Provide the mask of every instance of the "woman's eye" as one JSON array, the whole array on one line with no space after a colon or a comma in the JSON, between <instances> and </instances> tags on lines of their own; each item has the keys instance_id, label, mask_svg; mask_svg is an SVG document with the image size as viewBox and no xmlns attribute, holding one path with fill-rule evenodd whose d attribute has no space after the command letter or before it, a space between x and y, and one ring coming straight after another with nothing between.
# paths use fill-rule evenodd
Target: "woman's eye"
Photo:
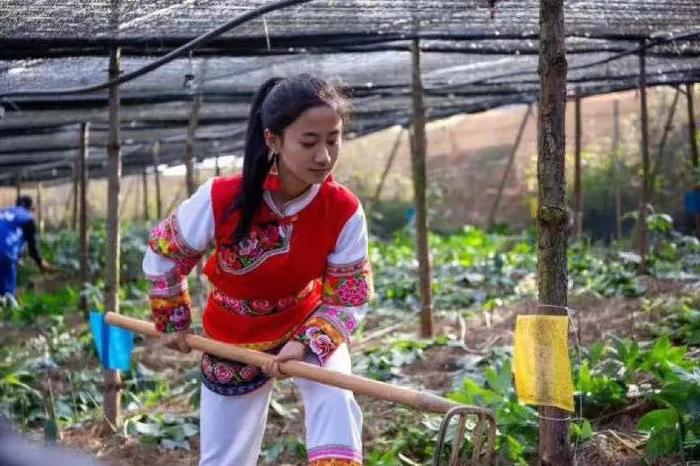
<instances>
[{"instance_id":1,"label":"woman's eye","mask_svg":"<svg viewBox=\"0 0 700 466\"><path fill-rule=\"evenodd\" d=\"M313 148L316 144L314 143L302 142L301 145L305 148Z\"/></svg>"},{"instance_id":2,"label":"woman's eye","mask_svg":"<svg viewBox=\"0 0 700 466\"><path fill-rule=\"evenodd\" d=\"M339 141L340 140L333 140L331 141L327 141L327 144L333 146L334 146L338 145Z\"/></svg>"}]
</instances>

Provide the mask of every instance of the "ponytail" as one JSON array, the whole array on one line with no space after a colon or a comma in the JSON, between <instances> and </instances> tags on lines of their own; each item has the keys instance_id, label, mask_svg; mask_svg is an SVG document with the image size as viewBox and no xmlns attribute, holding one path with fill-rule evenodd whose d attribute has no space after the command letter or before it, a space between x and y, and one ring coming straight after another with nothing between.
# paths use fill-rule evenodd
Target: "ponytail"
<instances>
[{"instance_id":1,"label":"ponytail","mask_svg":"<svg viewBox=\"0 0 700 466\"><path fill-rule=\"evenodd\" d=\"M243 170L243 184L241 193L227 213L228 217L234 210L241 210L241 217L233 237L234 241L238 242L249 233L255 213L259 208L262 202L264 181L272 166L273 160L269 158L264 133L266 129L262 117L262 109L265 99L271 91L284 78L271 78L262 85L255 96L251 108L245 143Z\"/></svg>"}]
</instances>

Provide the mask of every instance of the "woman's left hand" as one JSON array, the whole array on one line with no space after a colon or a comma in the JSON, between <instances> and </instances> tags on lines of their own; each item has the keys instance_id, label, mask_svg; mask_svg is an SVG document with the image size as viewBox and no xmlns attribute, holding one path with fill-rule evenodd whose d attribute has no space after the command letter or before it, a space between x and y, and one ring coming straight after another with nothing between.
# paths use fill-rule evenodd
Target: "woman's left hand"
<instances>
[{"instance_id":1,"label":"woman's left hand","mask_svg":"<svg viewBox=\"0 0 700 466\"><path fill-rule=\"evenodd\" d=\"M280 363L291 360L296 360L303 361L306 353L306 346L300 342L291 340L285 344L277 355L262 367L263 372L270 377L281 379L289 377L280 370Z\"/></svg>"}]
</instances>

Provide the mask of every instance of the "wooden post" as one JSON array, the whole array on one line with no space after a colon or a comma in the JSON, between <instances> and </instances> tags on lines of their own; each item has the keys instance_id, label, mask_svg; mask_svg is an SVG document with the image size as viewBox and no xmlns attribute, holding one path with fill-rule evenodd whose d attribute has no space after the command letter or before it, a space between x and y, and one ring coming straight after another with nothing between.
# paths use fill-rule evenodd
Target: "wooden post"
<instances>
[{"instance_id":1,"label":"wooden post","mask_svg":"<svg viewBox=\"0 0 700 466\"><path fill-rule=\"evenodd\" d=\"M688 114L688 121L689 139L691 151L691 161L695 174L694 178L696 180L699 161L699 154L697 138L697 133L695 121L694 106L694 84L686 84L686 95ZM695 230L696 236L700 237L700 214L695 213L694 218ZM700 185L695 181L694 190L696 191L700 190Z\"/></svg>"},{"instance_id":2,"label":"wooden post","mask_svg":"<svg viewBox=\"0 0 700 466\"><path fill-rule=\"evenodd\" d=\"M219 158L218 154L215 158L215 175L216 177L220 176L221 170L220 172Z\"/></svg>"},{"instance_id":3,"label":"wooden post","mask_svg":"<svg viewBox=\"0 0 700 466\"><path fill-rule=\"evenodd\" d=\"M532 112L532 103L528 107L522 120L517 134L516 139L508 159L498 190L497 195L487 221L487 227L489 230L493 228L495 221L495 217L497 213L508 178L517 152L528 120Z\"/></svg>"},{"instance_id":4,"label":"wooden post","mask_svg":"<svg viewBox=\"0 0 700 466\"><path fill-rule=\"evenodd\" d=\"M143 197L143 218L144 222L149 222L149 208L148 201L149 203L148 188L148 182L147 167L145 164L142 168L142 175Z\"/></svg>"},{"instance_id":5,"label":"wooden post","mask_svg":"<svg viewBox=\"0 0 700 466\"><path fill-rule=\"evenodd\" d=\"M119 85L110 86L108 93L109 103L108 173L108 199L105 286L105 312L119 312L120 254L119 256L120 242L119 203L122 166L120 140L120 118L119 114L120 104ZM121 378L119 371L104 369L104 414L109 427L113 429L119 425ZM110 80L116 79L120 72L120 48L114 48L110 50L109 75Z\"/></svg>"},{"instance_id":6,"label":"wooden post","mask_svg":"<svg viewBox=\"0 0 700 466\"><path fill-rule=\"evenodd\" d=\"M566 59L563 0L540 0L540 39L539 50L540 100L537 173L538 179L538 282L540 307L537 314L567 315L567 237L566 232L567 218L565 164L565 124L567 63ZM539 464L565 466L572 464L572 452L569 440L569 413L554 407L540 406L539 411Z\"/></svg>"},{"instance_id":7,"label":"wooden post","mask_svg":"<svg viewBox=\"0 0 700 466\"><path fill-rule=\"evenodd\" d=\"M647 205L649 201L649 161L648 138L648 125L646 75L646 54L645 49L641 49L639 53L640 81L639 80L640 92L641 118L641 146L643 177L640 209L639 214L639 253L641 258L640 267L640 273L646 273L646 251L647 229L646 225L647 211ZM643 40L642 45L645 45Z\"/></svg>"},{"instance_id":8,"label":"wooden post","mask_svg":"<svg viewBox=\"0 0 700 466\"><path fill-rule=\"evenodd\" d=\"M159 169L160 161L159 157L160 149L160 143L156 141L153 147L153 160L155 180L156 200L156 211L158 220L162 219L162 202L161 195L160 174Z\"/></svg>"},{"instance_id":9,"label":"wooden post","mask_svg":"<svg viewBox=\"0 0 700 466\"><path fill-rule=\"evenodd\" d=\"M37 198L36 209L37 225L40 235L43 234L44 230L43 202L43 191L42 182L37 182Z\"/></svg>"},{"instance_id":10,"label":"wooden post","mask_svg":"<svg viewBox=\"0 0 700 466\"><path fill-rule=\"evenodd\" d=\"M201 107L202 99L201 94L197 94L194 98L191 109L190 117L187 132L183 162L186 168L186 184L188 197L192 196L196 189L195 172L194 168L193 149L196 130L198 123L199 111Z\"/></svg>"},{"instance_id":11,"label":"wooden post","mask_svg":"<svg viewBox=\"0 0 700 466\"><path fill-rule=\"evenodd\" d=\"M73 196L72 217L72 221L71 226L73 231L78 231L78 221L79 195L78 191L79 175L79 164L78 159L80 155L76 153L76 158L73 165Z\"/></svg>"},{"instance_id":12,"label":"wooden post","mask_svg":"<svg viewBox=\"0 0 700 466\"><path fill-rule=\"evenodd\" d=\"M663 154L667 140L671 130L673 120L680 94L680 88L676 88L676 91L674 95L664 127L664 128L656 156L656 158L651 170L650 181L650 198L653 198L656 190L656 178L662 169L663 159Z\"/></svg>"},{"instance_id":13,"label":"wooden post","mask_svg":"<svg viewBox=\"0 0 700 466\"><path fill-rule=\"evenodd\" d=\"M581 174L582 129L581 127L581 99L578 87L575 92L575 156L574 179L574 187L575 237L579 239L582 233L583 205Z\"/></svg>"},{"instance_id":14,"label":"wooden post","mask_svg":"<svg viewBox=\"0 0 700 466\"><path fill-rule=\"evenodd\" d=\"M622 237L622 216L621 185L620 136L620 131L619 100L615 99L613 103L613 145L612 149L613 153L613 168L614 178L613 182L614 186L615 204L615 212L616 236L619 241Z\"/></svg>"},{"instance_id":15,"label":"wooden post","mask_svg":"<svg viewBox=\"0 0 700 466\"><path fill-rule=\"evenodd\" d=\"M21 194L21 172L18 172L16 176L15 183L16 190L16 194L15 199L17 200Z\"/></svg>"},{"instance_id":16,"label":"wooden post","mask_svg":"<svg viewBox=\"0 0 700 466\"><path fill-rule=\"evenodd\" d=\"M80 246L80 276L81 290L85 291L86 286L89 282L88 267L88 239L87 204L88 165L89 149L89 123L81 123L80 128L81 135L79 142L79 161L78 165L80 208L79 218ZM85 318L89 318L89 307L85 294L81 292L80 301L80 308Z\"/></svg>"},{"instance_id":17,"label":"wooden post","mask_svg":"<svg viewBox=\"0 0 700 466\"><path fill-rule=\"evenodd\" d=\"M399 148L404 131L404 127L401 127L397 135L382 173L374 194L367 207L367 218L371 212L378 203L387 177Z\"/></svg>"},{"instance_id":18,"label":"wooden post","mask_svg":"<svg viewBox=\"0 0 700 466\"><path fill-rule=\"evenodd\" d=\"M425 127L426 123L420 60L420 42L414 38L412 45L412 93L414 116L411 141L412 166L414 193L416 240L416 249L419 268L419 287L421 307L421 337L430 339L433 335L432 305L431 288L430 263L428 240L427 209L426 194L426 156L427 144Z\"/></svg>"}]
</instances>

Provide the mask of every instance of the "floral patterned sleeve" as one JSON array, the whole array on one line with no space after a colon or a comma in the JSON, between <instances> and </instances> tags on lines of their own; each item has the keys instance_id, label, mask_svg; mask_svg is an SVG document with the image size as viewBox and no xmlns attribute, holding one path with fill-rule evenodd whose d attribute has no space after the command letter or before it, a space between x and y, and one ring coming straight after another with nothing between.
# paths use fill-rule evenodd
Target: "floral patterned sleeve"
<instances>
[{"instance_id":1,"label":"floral patterned sleeve","mask_svg":"<svg viewBox=\"0 0 700 466\"><path fill-rule=\"evenodd\" d=\"M358 207L356 212L345 225L337 242L335 251L329 256L323 280L323 291L322 304L295 334L295 339L305 344L311 352L317 356L322 365L334 350L343 343L350 341L350 335L357 327L366 314L367 305L373 294L372 276L368 256L368 244L366 222L362 208Z\"/></svg>"},{"instance_id":2,"label":"floral patterned sleeve","mask_svg":"<svg viewBox=\"0 0 700 466\"><path fill-rule=\"evenodd\" d=\"M143 268L147 279L151 282L150 301L153 321L160 332L170 333L187 330L191 323L191 302L187 284L187 276L198 262L208 247L214 235L214 223L211 202L211 180L200 187L192 197L180 205L176 211L157 225L149 234L148 247L143 262Z\"/></svg>"}]
</instances>

